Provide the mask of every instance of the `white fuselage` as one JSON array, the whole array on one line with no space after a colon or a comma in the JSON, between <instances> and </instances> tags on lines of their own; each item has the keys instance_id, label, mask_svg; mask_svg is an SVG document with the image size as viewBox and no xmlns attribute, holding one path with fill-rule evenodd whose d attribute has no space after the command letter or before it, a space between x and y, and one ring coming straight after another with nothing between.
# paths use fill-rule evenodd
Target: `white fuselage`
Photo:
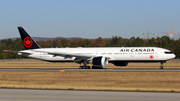
<instances>
[{"instance_id":1,"label":"white fuselage","mask_svg":"<svg viewBox=\"0 0 180 101\"><path fill-rule=\"evenodd\" d=\"M30 54L17 53L20 55L42 60L56 62L61 62L74 61L75 57L65 57L48 54L48 52L58 52L70 54L84 55L93 57L102 56L109 57L109 62L114 61L118 61L137 62L157 62L166 61L174 58L175 56L175 54L171 53L172 52L166 49L155 47L102 47L86 48L82 48L78 47L80 48L44 48L36 49L24 50L20 52L27 52L31 54L29 55Z\"/></svg>"}]
</instances>

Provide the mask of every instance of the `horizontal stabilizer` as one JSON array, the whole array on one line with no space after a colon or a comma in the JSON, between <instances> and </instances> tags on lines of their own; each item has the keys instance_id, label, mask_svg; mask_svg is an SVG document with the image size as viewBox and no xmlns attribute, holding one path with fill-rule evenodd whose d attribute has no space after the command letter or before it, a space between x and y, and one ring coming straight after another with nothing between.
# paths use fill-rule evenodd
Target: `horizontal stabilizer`
<instances>
[{"instance_id":1,"label":"horizontal stabilizer","mask_svg":"<svg viewBox=\"0 0 180 101\"><path fill-rule=\"evenodd\" d=\"M2 50L5 52L10 52L15 53L19 53L19 51L15 51L9 50Z\"/></svg>"},{"instance_id":2,"label":"horizontal stabilizer","mask_svg":"<svg viewBox=\"0 0 180 101\"><path fill-rule=\"evenodd\" d=\"M30 52L18 51L7 50L2 50L5 52L9 52L16 53L29 54L33 54Z\"/></svg>"}]
</instances>

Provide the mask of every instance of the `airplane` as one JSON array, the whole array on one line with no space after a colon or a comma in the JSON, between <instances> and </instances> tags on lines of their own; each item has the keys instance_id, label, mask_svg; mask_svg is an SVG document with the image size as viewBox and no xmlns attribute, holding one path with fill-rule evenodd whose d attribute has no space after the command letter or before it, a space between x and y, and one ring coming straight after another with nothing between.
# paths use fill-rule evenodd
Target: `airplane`
<instances>
[{"instance_id":1,"label":"airplane","mask_svg":"<svg viewBox=\"0 0 180 101\"><path fill-rule=\"evenodd\" d=\"M89 64L93 64L92 69L101 69L104 67L108 66L108 63L112 63L116 66L127 66L129 62L160 62L161 64L159 68L163 70L163 64L167 61L172 59L175 58L175 54L173 53L169 50L163 48L155 47L90 47L86 48L82 47L72 48L41 48L31 36L25 31L23 27L18 27L18 28L25 50L16 51L8 50L3 50L6 52L14 52L19 54L17 55L19 55L36 59L51 62L74 62L80 64L79 70L80 69L90 69L91 67L86 65Z\"/></svg>"}]
</instances>

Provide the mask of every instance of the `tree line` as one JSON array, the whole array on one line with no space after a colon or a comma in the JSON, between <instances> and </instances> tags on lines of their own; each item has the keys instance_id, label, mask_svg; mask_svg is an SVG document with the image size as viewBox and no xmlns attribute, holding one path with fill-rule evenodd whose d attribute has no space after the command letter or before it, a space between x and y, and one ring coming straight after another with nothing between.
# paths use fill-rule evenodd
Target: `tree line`
<instances>
[{"instance_id":1,"label":"tree line","mask_svg":"<svg viewBox=\"0 0 180 101\"><path fill-rule=\"evenodd\" d=\"M43 48L54 48L59 47L57 48L70 47L159 47L171 50L172 52L176 54L176 58L180 58L180 39L178 40L173 40L171 39L167 36L158 37L156 38L144 39L137 37L138 38L132 37L129 39L123 38L119 36L113 36L112 38L108 38L104 39L100 37L96 39L90 39L74 38L68 39L61 37L57 37L52 40L45 40L47 41L40 40L36 42ZM15 51L24 50L24 47L20 38L19 38L15 40L8 39L6 40L4 39L0 41L0 59L13 59L26 58L24 57L20 57L17 53L13 53L3 52L3 50L13 50Z\"/></svg>"}]
</instances>

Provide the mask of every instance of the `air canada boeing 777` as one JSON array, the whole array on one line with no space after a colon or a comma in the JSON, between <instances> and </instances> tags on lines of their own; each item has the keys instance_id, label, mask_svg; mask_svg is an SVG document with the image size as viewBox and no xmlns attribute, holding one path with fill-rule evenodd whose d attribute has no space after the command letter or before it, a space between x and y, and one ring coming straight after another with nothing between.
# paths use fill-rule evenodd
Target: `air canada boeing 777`
<instances>
[{"instance_id":1,"label":"air canada boeing 777","mask_svg":"<svg viewBox=\"0 0 180 101\"><path fill-rule=\"evenodd\" d=\"M127 66L129 61L130 62L160 62L161 64L160 69L163 69L163 63L164 63L169 60L175 58L175 54L174 54L169 50L161 48L155 47L94 47L84 48L80 47L76 48L41 48L36 42L22 27L18 27L19 32L22 40L22 42L25 48L25 50L17 51L5 50L3 51L10 52L15 52L19 54L20 55L37 59L50 62L72 62L79 63L80 65L80 69L90 69L90 66L87 66L87 64L93 64L92 69L105 67L110 63L114 64L116 66Z\"/></svg>"}]
</instances>

